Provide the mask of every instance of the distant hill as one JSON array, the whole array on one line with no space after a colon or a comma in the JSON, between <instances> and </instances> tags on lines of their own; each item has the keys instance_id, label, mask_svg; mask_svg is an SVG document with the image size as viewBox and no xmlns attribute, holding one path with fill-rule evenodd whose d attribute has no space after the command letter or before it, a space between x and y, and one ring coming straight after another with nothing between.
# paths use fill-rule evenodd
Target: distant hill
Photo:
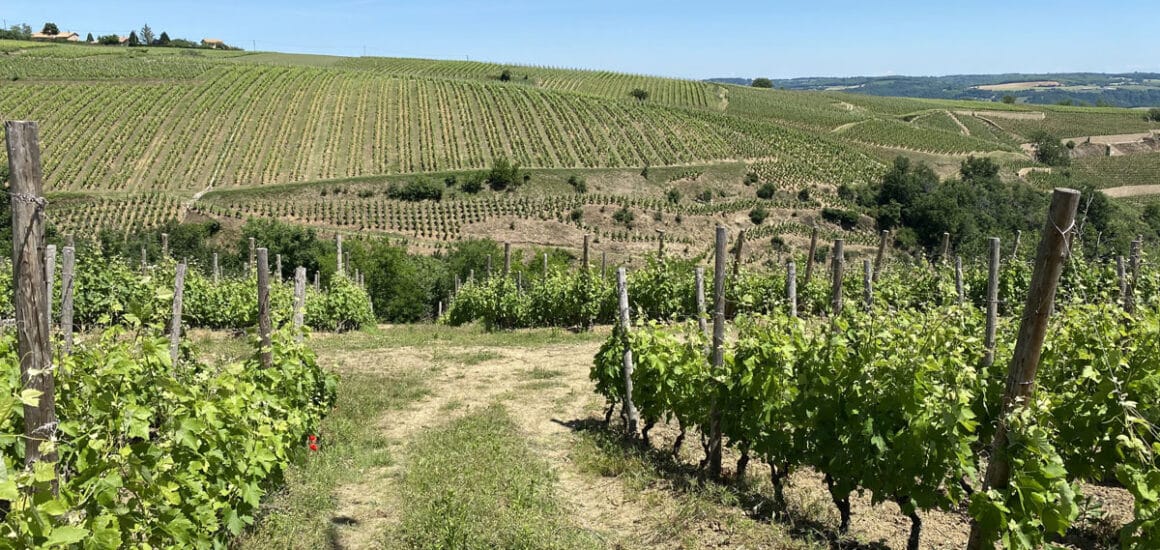
<instances>
[{"instance_id":1,"label":"distant hill","mask_svg":"<svg viewBox=\"0 0 1160 550\"><path fill-rule=\"evenodd\" d=\"M938 99L957 99L999 101L1006 95L1014 96L1019 103L1052 104L1069 103L1079 105L1129 107L1127 108L1160 106L1160 73L1130 73L1112 74L1090 73L1057 73L1035 74L1010 73L991 75L957 75L930 77L896 76L866 77L815 77L773 80L775 87L791 90L840 91L880 96ZM749 85L751 79L731 78L709 79L710 82Z\"/></svg>"}]
</instances>

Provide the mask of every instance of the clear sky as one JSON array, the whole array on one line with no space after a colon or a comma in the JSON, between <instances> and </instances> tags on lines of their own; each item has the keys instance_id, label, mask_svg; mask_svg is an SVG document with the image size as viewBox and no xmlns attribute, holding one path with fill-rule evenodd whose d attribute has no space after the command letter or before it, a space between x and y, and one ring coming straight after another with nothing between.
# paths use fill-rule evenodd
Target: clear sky
<instances>
[{"instance_id":1,"label":"clear sky","mask_svg":"<svg viewBox=\"0 0 1160 550\"><path fill-rule=\"evenodd\" d=\"M303 1L189 0L114 1L72 0L2 0L0 14L8 24L27 23L38 31L46 20L82 34L125 34L147 23L157 32L197 40L210 36L249 49L356 56L367 55L462 59L607 70L691 78L883 75L889 74L928 75L975 73L1091 71L1096 72L1160 71L1160 0L1079 1L1073 0L976 0L875 1L871 0L728 1L592 0L583 1L525 0L485 2L461 0L426 0L419 2L372 0Z\"/></svg>"}]
</instances>

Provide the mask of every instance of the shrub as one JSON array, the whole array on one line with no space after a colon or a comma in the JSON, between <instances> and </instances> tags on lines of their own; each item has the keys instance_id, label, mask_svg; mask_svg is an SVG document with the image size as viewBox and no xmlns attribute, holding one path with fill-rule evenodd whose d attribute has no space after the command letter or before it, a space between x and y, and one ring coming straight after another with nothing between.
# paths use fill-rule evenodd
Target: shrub
<instances>
[{"instance_id":1,"label":"shrub","mask_svg":"<svg viewBox=\"0 0 1160 550\"><path fill-rule=\"evenodd\" d=\"M502 191L511 188L517 187L522 181L526 181L526 178L521 178L519 165L510 161L505 157L500 157L494 161L491 170L487 173L486 180L489 187L496 191Z\"/></svg>"},{"instance_id":2,"label":"shrub","mask_svg":"<svg viewBox=\"0 0 1160 550\"><path fill-rule=\"evenodd\" d=\"M799 192L797 196L799 201L803 202L807 202L811 200L811 196L810 192L808 188L802 188Z\"/></svg>"},{"instance_id":3,"label":"shrub","mask_svg":"<svg viewBox=\"0 0 1160 550\"><path fill-rule=\"evenodd\" d=\"M1148 110L1146 116L1146 120L1154 122L1160 122L1160 108L1152 108Z\"/></svg>"},{"instance_id":4,"label":"shrub","mask_svg":"<svg viewBox=\"0 0 1160 550\"><path fill-rule=\"evenodd\" d=\"M1035 160L1049 166L1066 166L1070 164L1070 155L1068 150L1061 143L1059 139L1044 130L1039 130L1034 132L1029 136L1033 147L1035 151Z\"/></svg>"},{"instance_id":5,"label":"shrub","mask_svg":"<svg viewBox=\"0 0 1160 550\"><path fill-rule=\"evenodd\" d=\"M583 210L580 208L575 208L571 210L569 217L573 222L580 222L583 217Z\"/></svg>"},{"instance_id":6,"label":"shrub","mask_svg":"<svg viewBox=\"0 0 1160 550\"><path fill-rule=\"evenodd\" d=\"M833 208L826 207L822 211L822 217L826 220L839 225L848 230L852 229L858 222L859 216L857 212L843 209Z\"/></svg>"},{"instance_id":7,"label":"shrub","mask_svg":"<svg viewBox=\"0 0 1160 550\"><path fill-rule=\"evenodd\" d=\"M673 188L666 193L666 197L667 201L671 204L678 204L681 199L681 193L677 189Z\"/></svg>"},{"instance_id":8,"label":"shrub","mask_svg":"<svg viewBox=\"0 0 1160 550\"><path fill-rule=\"evenodd\" d=\"M586 193L588 189L587 186L586 181L583 177L576 175L571 175L568 180L568 184L572 187L574 191L581 194Z\"/></svg>"},{"instance_id":9,"label":"shrub","mask_svg":"<svg viewBox=\"0 0 1160 550\"><path fill-rule=\"evenodd\" d=\"M501 73L499 80L505 82L509 82L512 78L512 74L510 70L504 69Z\"/></svg>"},{"instance_id":10,"label":"shrub","mask_svg":"<svg viewBox=\"0 0 1160 550\"><path fill-rule=\"evenodd\" d=\"M767 218L769 214L768 210L763 206L759 204L759 205L753 208L749 213L750 220L755 225L761 225Z\"/></svg>"},{"instance_id":11,"label":"shrub","mask_svg":"<svg viewBox=\"0 0 1160 550\"><path fill-rule=\"evenodd\" d=\"M460 190L465 193L471 194L475 194L479 192L483 189L484 182L487 176L481 173L479 174L474 174L463 181L459 186Z\"/></svg>"},{"instance_id":12,"label":"shrub","mask_svg":"<svg viewBox=\"0 0 1160 550\"><path fill-rule=\"evenodd\" d=\"M649 92L640 88L636 88L631 91L629 95L641 102L646 101L649 97Z\"/></svg>"},{"instance_id":13,"label":"shrub","mask_svg":"<svg viewBox=\"0 0 1160 550\"><path fill-rule=\"evenodd\" d=\"M772 80L768 78L761 77L755 79L751 82L751 86L757 88L762 88L769 89L773 88L773 84Z\"/></svg>"},{"instance_id":14,"label":"shrub","mask_svg":"<svg viewBox=\"0 0 1160 550\"><path fill-rule=\"evenodd\" d=\"M442 200L443 188L428 178L419 178L401 185L393 183L387 188L387 196L392 199L398 200L415 202L427 200L438 201Z\"/></svg>"},{"instance_id":15,"label":"shrub","mask_svg":"<svg viewBox=\"0 0 1160 550\"><path fill-rule=\"evenodd\" d=\"M713 195L711 190L705 189L698 194L696 198L699 202L707 203L711 202Z\"/></svg>"},{"instance_id":16,"label":"shrub","mask_svg":"<svg viewBox=\"0 0 1160 550\"><path fill-rule=\"evenodd\" d=\"M631 227L635 219L634 213L626 206L625 206L613 214L613 220L624 225Z\"/></svg>"},{"instance_id":17,"label":"shrub","mask_svg":"<svg viewBox=\"0 0 1160 550\"><path fill-rule=\"evenodd\" d=\"M450 187L454 187L457 183L457 175L450 175L445 178L444 181L445 186Z\"/></svg>"},{"instance_id":18,"label":"shrub","mask_svg":"<svg viewBox=\"0 0 1160 550\"><path fill-rule=\"evenodd\" d=\"M750 186L759 182L760 180L759 176L755 172L750 172L745 176L744 183L746 186Z\"/></svg>"},{"instance_id":19,"label":"shrub","mask_svg":"<svg viewBox=\"0 0 1160 550\"><path fill-rule=\"evenodd\" d=\"M767 200L773 199L775 195L777 190L776 186L772 183L768 183L768 182L759 187L756 193L759 198Z\"/></svg>"}]
</instances>

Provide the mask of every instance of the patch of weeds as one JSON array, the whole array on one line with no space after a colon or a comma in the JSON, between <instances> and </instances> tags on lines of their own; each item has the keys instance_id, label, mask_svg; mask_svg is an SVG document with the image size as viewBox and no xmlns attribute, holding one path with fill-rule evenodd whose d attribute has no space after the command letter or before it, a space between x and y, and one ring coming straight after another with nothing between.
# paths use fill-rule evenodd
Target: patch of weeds
<instances>
[{"instance_id":1,"label":"patch of weeds","mask_svg":"<svg viewBox=\"0 0 1160 550\"><path fill-rule=\"evenodd\" d=\"M595 536L569 524L567 512L561 505L555 493L556 478L549 465L533 452L502 406L493 405L487 408L453 421L443 427L418 434L408 448L409 467L401 478L402 521L385 540L390 547L479 549L488 548L596 548L601 546Z\"/></svg>"},{"instance_id":2,"label":"patch of weeds","mask_svg":"<svg viewBox=\"0 0 1160 550\"><path fill-rule=\"evenodd\" d=\"M237 548L327 548L335 536L332 517L336 506L333 492L336 488L356 480L369 469L390 465L393 461L388 447L391 442L381 435L371 421L387 410L399 409L430 394L422 374L410 373L388 376L365 373L352 373L340 378L337 406L323 422L319 430L319 451L309 453L304 463L293 465L287 470L283 487L263 503L257 524L237 540L233 546Z\"/></svg>"},{"instance_id":3,"label":"patch of weeds","mask_svg":"<svg viewBox=\"0 0 1160 550\"><path fill-rule=\"evenodd\" d=\"M313 333L310 341L316 350L351 351L409 346L416 347L431 347L440 345L455 346L475 346L531 348L562 344L602 342L607 339L611 327L597 327L590 331L572 332L558 328L530 329L507 331L487 332L481 325L454 326L414 324L385 327L371 327L360 331L342 334L324 333Z\"/></svg>"},{"instance_id":4,"label":"patch of weeds","mask_svg":"<svg viewBox=\"0 0 1160 550\"><path fill-rule=\"evenodd\" d=\"M547 380L557 378L562 376L565 374L563 371L537 366L530 370L521 372L519 376L521 380Z\"/></svg>"},{"instance_id":5,"label":"patch of weeds","mask_svg":"<svg viewBox=\"0 0 1160 550\"><path fill-rule=\"evenodd\" d=\"M503 355L493 350L485 350L459 351L449 350L445 348L434 348L432 351L432 361L437 363L446 364L452 364L466 366L474 366L483 363L503 358Z\"/></svg>"},{"instance_id":6,"label":"patch of weeds","mask_svg":"<svg viewBox=\"0 0 1160 550\"><path fill-rule=\"evenodd\" d=\"M444 412L457 410L461 409L466 405L463 401L456 399L447 402L440 406L439 410Z\"/></svg>"}]
</instances>

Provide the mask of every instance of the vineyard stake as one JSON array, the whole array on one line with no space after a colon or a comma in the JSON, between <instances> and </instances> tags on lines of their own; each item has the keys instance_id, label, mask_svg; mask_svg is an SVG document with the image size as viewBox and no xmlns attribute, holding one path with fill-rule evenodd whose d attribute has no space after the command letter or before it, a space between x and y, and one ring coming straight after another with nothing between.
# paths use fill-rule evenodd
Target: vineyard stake
<instances>
[{"instance_id":1,"label":"vineyard stake","mask_svg":"<svg viewBox=\"0 0 1160 550\"><path fill-rule=\"evenodd\" d=\"M1119 283L1119 291L1121 306L1127 309L1128 295L1128 281L1126 271L1124 257L1120 255L1116 258L1117 268L1117 272Z\"/></svg>"},{"instance_id":2,"label":"vineyard stake","mask_svg":"<svg viewBox=\"0 0 1160 550\"><path fill-rule=\"evenodd\" d=\"M1012 260L1018 260L1018 253L1020 246L1021 242L1021 238L1022 230L1016 230L1016 232L1011 256Z\"/></svg>"},{"instance_id":3,"label":"vineyard stake","mask_svg":"<svg viewBox=\"0 0 1160 550\"><path fill-rule=\"evenodd\" d=\"M183 301L184 279L186 274L187 266L183 261L176 266L173 301L172 306L172 315L170 329L170 352L171 364L176 366L179 352L181 332L181 325Z\"/></svg>"},{"instance_id":4,"label":"vineyard stake","mask_svg":"<svg viewBox=\"0 0 1160 550\"><path fill-rule=\"evenodd\" d=\"M737 278L739 274L739 270L742 262L743 248L745 241L745 230L741 230L738 235L738 239L736 245L734 262L733 267L733 277Z\"/></svg>"},{"instance_id":5,"label":"vineyard stake","mask_svg":"<svg viewBox=\"0 0 1160 550\"><path fill-rule=\"evenodd\" d=\"M293 329L295 334L295 338L298 342L302 340L302 330L304 319L306 284L306 267L299 266L295 270L294 288L293 321Z\"/></svg>"},{"instance_id":6,"label":"vineyard stake","mask_svg":"<svg viewBox=\"0 0 1160 550\"><path fill-rule=\"evenodd\" d=\"M832 279L832 299L831 306L832 316L837 317L841 312L843 307L842 282L845 264L844 251L844 239L837 239L834 243L832 254L833 255L831 267Z\"/></svg>"},{"instance_id":7,"label":"vineyard stake","mask_svg":"<svg viewBox=\"0 0 1160 550\"><path fill-rule=\"evenodd\" d=\"M999 270L1001 259L1000 239L992 236L989 240L989 257L988 280L986 303L986 324L984 345L985 349L985 354L983 362L984 367L990 367L994 362L994 355L996 344L998 305Z\"/></svg>"},{"instance_id":8,"label":"vineyard stake","mask_svg":"<svg viewBox=\"0 0 1160 550\"><path fill-rule=\"evenodd\" d=\"M542 264L543 278L546 280L549 272L548 267L548 254L545 252L542 257Z\"/></svg>"},{"instance_id":9,"label":"vineyard stake","mask_svg":"<svg viewBox=\"0 0 1160 550\"><path fill-rule=\"evenodd\" d=\"M889 231L883 229L880 233L880 241L873 268L872 281L876 282L881 271L887 245L889 235Z\"/></svg>"},{"instance_id":10,"label":"vineyard stake","mask_svg":"<svg viewBox=\"0 0 1160 550\"><path fill-rule=\"evenodd\" d=\"M346 274L345 273L343 246L343 238L341 234L337 234L336 237L337 270L340 275Z\"/></svg>"},{"instance_id":11,"label":"vineyard stake","mask_svg":"<svg viewBox=\"0 0 1160 550\"><path fill-rule=\"evenodd\" d=\"M254 237L250 237L248 240L249 246L249 256L248 271L247 276L252 276L255 270L255 266L256 242Z\"/></svg>"},{"instance_id":12,"label":"vineyard stake","mask_svg":"<svg viewBox=\"0 0 1160 550\"><path fill-rule=\"evenodd\" d=\"M587 233L583 237L581 267L583 271L587 272L589 268L590 250L590 237Z\"/></svg>"},{"instance_id":13,"label":"vineyard stake","mask_svg":"<svg viewBox=\"0 0 1160 550\"><path fill-rule=\"evenodd\" d=\"M169 233L161 233L161 258L166 260L169 256Z\"/></svg>"},{"instance_id":14,"label":"vineyard stake","mask_svg":"<svg viewBox=\"0 0 1160 550\"><path fill-rule=\"evenodd\" d=\"M43 250L44 236L44 209L47 204L42 195L43 178L37 123L28 121L7 121L5 127L8 160L13 239L13 277L15 316L22 384L24 390L38 390L41 394L36 405L23 404L26 468L40 461L55 463L58 459L54 449L41 453L41 442L55 440L57 423L55 408L55 384L46 311L46 292ZM54 497L58 491L58 480L53 480L52 491Z\"/></svg>"},{"instance_id":15,"label":"vineyard stake","mask_svg":"<svg viewBox=\"0 0 1160 550\"><path fill-rule=\"evenodd\" d=\"M258 313L261 363L264 368L272 368L272 325L270 313L268 250L264 247L257 249L257 260L258 264L257 275Z\"/></svg>"},{"instance_id":16,"label":"vineyard stake","mask_svg":"<svg viewBox=\"0 0 1160 550\"><path fill-rule=\"evenodd\" d=\"M321 291L320 284L320 272L315 270L313 281L314 291Z\"/></svg>"},{"instance_id":17,"label":"vineyard stake","mask_svg":"<svg viewBox=\"0 0 1160 550\"><path fill-rule=\"evenodd\" d=\"M505 279L510 276L511 266L511 247L510 242L504 242L504 260L503 275Z\"/></svg>"},{"instance_id":18,"label":"vineyard stake","mask_svg":"<svg viewBox=\"0 0 1160 550\"><path fill-rule=\"evenodd\" d=\"M804 283L807 287L812 278L814 261L816 254L818 232L818 228L815 221L812 231L808 254L806 260L806 269Z\"/></svg>"},{"instance_id":19,"label":"vineyard stake","mask_svg":"<svg viewBox=\"0 0 1160 550\"><path fill-rule=\"evenodd\" d=\"M961 256L955 255L955 281L957 296L957 304L962 305L965 300L965 295L963 279L963 272Z\"/></svg>"},{"instance_id":20,"label":"vineyard stake","mask_svg":"<svg viewBox=\"0 0 1160 550\"><path fill-rule=\"evenodd\" d=\"M46 295L46 305L45 312L49 334L53 329L53 320L55 280L56 263L57 249L55 245L50 244L46 246L45 257L45 282L47 290Z\"/></svg>"},{"instance_id":21,"label":"vineyard stake","mask_svg":"<svg viewBox=\"0 0 1160 550\"><path fill-rule=\"evenodd\" d=\"M492 277L493 270L492 265L492 255L489 254L487 257L486 272L486 277L489 281Z\"/></svg>"},{"instance_id":22,"label":"vineyard stake","mask_svg":"<svg viewBox=\"0 0 1160 550\"><path fill-rule=\"evenodd\" d=\"M1066 256L1066 236L1073 228L1080 195L1077 190L1058 188L1054 190L1042 238L1036 254L1031 283L1024 309L1012 361L1009 368L1002 412L992 444L992 457L987 469L983 491L1007 488L1010 472L1010 465L1007 459L1008 436L1006 418L1017 409L1025 407L1035 391L1035 378L1058 283ZM978 522L973 521L967 549L976 550L985 546Z\"/></svg>"},{"instance_id":23,"label":"vineyard stake","mask_svg":"<svg viewBox=\"0 0 1160 550\"><path fill-rule=\"evenodd\" d=\"M1102 232L1097 232L1097 236L1094 244L1093 255L1093 259L1099 259L1099 248L1101 243L1102 237Z\"/></svg>"},{"instance_id":24,"label":"vineyard stake","mask_svg":"<svg viewBox=\"0 0 1160 550\"><path fill-rule=\"evenodd\" d=\"M658 235L658 260L664 260L665 240L665 235L666 231L663 229L657 229L656 231Z\"/></svg>"},{"instance_id":25,"label":"vineyard stake","mask_svg":"<svg viewBox=\"0 0 1160 550\"><path fill-rule=\"evenodd\" d=\"M147 253L146 249L143 245L141 248L141 271L142 275L147 274Z\"/></svg>"},{"instance_id":26,"label":"vineyard stake","mask_svg":"<svg viewBox=\"0 0 1160 550\"><path fill-rule=\"evenodd\" d=\"M697 266L695 269L695 296L697 312L698 327L702 334L708 337L709 335L707 324L707 312L705 299L704 266Z\"/></svg>"},{"instance_id":27,"label":"vineyard stake","mask_svg":"<svg viewBox=\"0 0 1160 550\"><path fill-rule=\"evenodd\" d=\"M66 355L71 354L73 342L74 292L75 266L75 247L68 246L63 249L63 259L61 285L62 291L61 314L61 327L63 338L63 350Z\"/></svg>"},{"instance_id":28,"label":"vineyard stake","mask_svg":"<svg viewBox=\"0 0 1160 550\"><path fill-rule=\"evenodd\" d=\"M601 279L604 280L606 279L606 252L602 250L601 255Z\"/></svg>"},{"instance_id":29,"label":"vineyard stake","mask_svg":"<svg viewBox=\"0 0 1160 550\"><path fill-rule=\"evenodd\" d=\"M1130 273L1128 284L1127 298L1125 302L1125 308L1128 313L1134 313L1136 308L1135 299L1135 291L1137 287L1139 274L1142 239L1138 238L1130 243L1130 249L1129 263Z\"/></svg>"},{"instance_id":30,"label":"vineyard stake","mask_svg":"<svg viewBox=\"0 0 1160 550\"><path fill-rule=\"evenodd\" d=\"M276 279L278 283L283 283L282 274L282 254L276 254L275 259L275 269Z\"/></svg>"},{"instance_id":31,"label":"vineyard stake","mask_svg":"<svg viewBox=\"0 0 1160 550\"><path fill-rule=\"evenodd\" d=\"M214 252L212 258L212 270L213 280L215 285L219 283L220 277L219 257L219 253Z\"/></svg>"},{"instance_id":32,"label":"vineyard stake","mask_svg":"<svg viewBox=\"0 0 1160 550\"><path fill-rule=\"evenodd\" d=\"M630 438L636 438L639 416L632 399L633 384L632 377L634 369L633 356L629 338L630 324L630 317L626 271L625 267L619 267L617 273L619 320L624 336L624 349L622 374L625 392L623 406L626 422L627 432Z\"/></svg>"},{"instance_id":33,"label":"vineyard stake","mask_svg":"<svg viewBox=\"0 0 1160 550\"><path fill-rule=\"evenodd\" d=\"M949 263L950 243L950 232L944 232L943 235L942 246L942 250L940 258L940 262L944 264Z\"/></svg>"},{"instance_id":34,"label":"vineyard stake","mask_svg":"<svg viewBox=\"0 0 1160 550\"><path fill-rule=\"evenodd\" d=\"M711 363L711 370L715 372L720 371L723 367L725 327L725 285L727 254L727 235L725 227L718 225L716 229L716 253L714 271L714 316ZM710 416L710 429L708 455L709 477L719 478L721 473L722 449L722 432L721 419L722 413L716 395L718 389L714 388Z\"/></svg>"},{"instance_id":35,"label":"vineyard stake","mask_svg":"<svg viewBox=\"0 0 1160 550\"><path fill-rule=\"evenodd\" d=\"M872 309L873 301L873 267L870 259L864 259L863 263L864 269L863 286L864 284L864 307L868 312Z\"/></svg>"},{"instance_id":36,"label":"vineyard stake","mask_svg":"<svg viewBox=\"0 0 1160 550\"><path fill-rule=\"evenodd\" d=\"M789 310L789 317L794 318L798 317L796 266L792 259L786 262L787 277L786 278L786 288Z\"/></svg>"},{"instance_id":37,"label":"vineyard stake","mask_svg":"<svg viewBox=\"0 0 1160 550\"><path fill-rule=\"evenodd\" d=\"M437 307L436 320L440 319L443 315L443 307L444 301L440 300L437 305Z\"/></svg>"}]
</instances>

